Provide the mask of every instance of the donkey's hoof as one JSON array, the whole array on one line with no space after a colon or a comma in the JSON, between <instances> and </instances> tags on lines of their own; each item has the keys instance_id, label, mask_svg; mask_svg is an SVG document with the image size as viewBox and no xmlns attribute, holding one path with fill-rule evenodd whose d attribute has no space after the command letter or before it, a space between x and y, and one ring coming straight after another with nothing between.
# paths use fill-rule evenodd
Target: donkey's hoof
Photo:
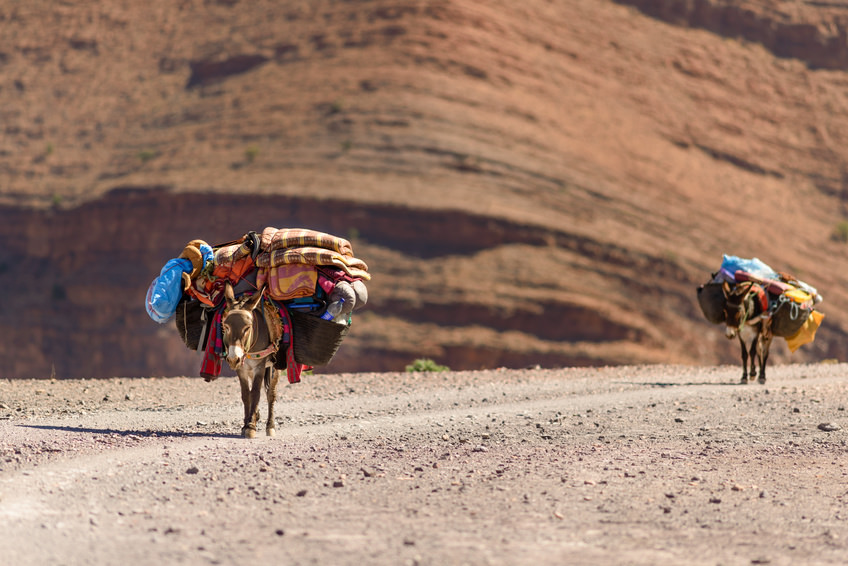
<instances>
[{"instance_id":1,"label":"donkey's hoof","mask_svg":"<svg viewBox=\"0 0 848 566\"><path fill-rule=\"evenodd\" d=\"M252 429L246 427L242 429L242 437L250 439L255 438L256 434L256 433L255 429Z\"/></svg>"},{"instance_id":2,"label":"donkey's hoof","mask_svg":"<svg viewBox=\"0 0 848 566\"><path fill-rule=\"evenodd\" d=\"M743 375L743 376L740 381L741 384L746 384L748 383L748 379L747 375Z\"/></svg>"},{"instance_id":3,"label":"donkey's hoof","mask_svg":"<svg viewBox=\"0 0 848 566\"><path fill-rule=\"evenodd\" d=\"M765 384L766 382L766 378L763 376L762 376L758 378L758 383L761 384Z\"/></svg>"},{"instance_id":4,"label":"donkey's hoof","mask_svg":"<svg viewBox=\"0 0 848 566\"><path fill-rule=\"evenodd\" d=\"M275 429L273 428L270 428L266 429L266 436L270 437L274 437L276 434Z\"/></svg>"}]
</instances>

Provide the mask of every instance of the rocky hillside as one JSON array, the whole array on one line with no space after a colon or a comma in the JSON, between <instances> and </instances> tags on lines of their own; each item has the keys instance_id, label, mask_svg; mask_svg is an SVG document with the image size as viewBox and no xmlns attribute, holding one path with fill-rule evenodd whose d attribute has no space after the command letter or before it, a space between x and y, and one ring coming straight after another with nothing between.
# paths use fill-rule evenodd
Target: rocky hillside
<instances>
[{"instance_id":1,"label":"rocky hillside","mask_svg":"<svg viewBox=\"0 0 848 566\"><path fill-rule=\"evenodd\" d=\"M0 331L1 377L196 375L200 358L182 345L173 326L153 323L144 312L144 292L163 264L196 237L216 244L266 226L315 228L348 237L372 271L371 298L328 371L397 370L416 357L430 357L455 369L636 363L708 364L737 361L737 346L702 318L693 291L720 265L722 252L761 259L820 288L826 318L815 342L790 355L780 340L771 358L780 362L848 358L847 244L848 132L846 22L848 3L763 0L564 0L560 1L386 0L288 2L231 0L30 2L0 6L0 239Z\"/></svg>"}]
</instances>

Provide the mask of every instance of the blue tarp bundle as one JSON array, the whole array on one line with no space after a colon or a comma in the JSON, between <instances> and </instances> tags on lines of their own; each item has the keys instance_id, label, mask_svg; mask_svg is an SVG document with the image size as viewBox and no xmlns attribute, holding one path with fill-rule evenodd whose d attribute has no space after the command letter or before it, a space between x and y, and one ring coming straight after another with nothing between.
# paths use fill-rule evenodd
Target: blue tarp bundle
<instances>
[{"instance_id":1,"label":"blue tarp bundle","mask_svg":"<svg viewBox=\"0 0 848 566\"><path fill-rule=\"evenodd\" d=\"M192 273L193 267L191 262L187 259L171 259L163 266L158 277L153 280L148 289L146 300L146 310L151 319L161 324L170 320L174 315L177 305L183 294L182 273Z\"/></svg>"}]
</instances>

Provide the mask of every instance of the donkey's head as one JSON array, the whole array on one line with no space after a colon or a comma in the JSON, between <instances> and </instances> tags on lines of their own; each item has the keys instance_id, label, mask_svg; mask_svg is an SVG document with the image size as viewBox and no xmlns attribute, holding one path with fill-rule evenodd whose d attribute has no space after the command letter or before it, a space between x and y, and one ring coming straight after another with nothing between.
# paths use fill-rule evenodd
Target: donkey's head
<instances>
[{"instance_id":1,"label":"donkey's head","mask_svg":"<svg viewBox=\"0 0 848 566\"><path fill-rule=\"evenodd\" d=\"M751 296L753 290L753 282L744 282L732 288L727 282L723 282L722 288L725 299L724 310L726 325L726 336L730 339L734 338L742 329L747 321L753 317L754 302Z\"/></svg>"},{"instance_id":2,"label":"donkey's head","mask_svg":"<svg viewBox=\"0 0 848 566\"><path fill-rule=\"evenodd\" d=\"M235 299L232 286L227 282L225 289L226 307L222 319L223 341L226 352L226 358L229 366L236 371L244 362L246 355L251 349L257 339L254 312L262 296L262 289L248 297Z\"/></svg>"}]
</instances>

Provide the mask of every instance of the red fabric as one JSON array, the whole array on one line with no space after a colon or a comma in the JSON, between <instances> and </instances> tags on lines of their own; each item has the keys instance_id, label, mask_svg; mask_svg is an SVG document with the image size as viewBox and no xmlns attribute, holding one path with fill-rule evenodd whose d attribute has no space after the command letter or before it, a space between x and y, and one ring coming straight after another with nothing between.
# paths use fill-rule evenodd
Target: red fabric
<instances>
[{"instance_id":1,"label":"red fabric","mask_svg":"<svg viewBox=\"0 0 848 566\"><path fill-rule=\"evenodd\" d=\"M222 365L223 341L220 333L223 310L219 309L215 314L210 326L204 356L201 365L200 374L207 382L212 381L221 375Z\"/></svg>"},{"instance_id":2,"label":"red fabric","mask_svg":"<svg viewBox=\"0 0 848 566\"><path fill-rule=\"evenodd\" d=\"M284 326L284 332L283 341L287 341L286 353L285 351L287 365L286 363L287 378L290 383L299 383L301 380L301 375L302 371L312 369L311 366L301 364L295 361L294 352L293 327L288 312L285 306L281 306L279 310Z\"/></svg>"},{"instance_id":3,"label":"red fabric","mask_svg":"<svg viewBox=\"0 0 848 566\"><path fill-rule=\"evenodd\" d=\"M761 306L763 312L768 312L768 297L766 291L762 287L758 285L754 285L753 290Z\"/></svg>"}]
</instances>

